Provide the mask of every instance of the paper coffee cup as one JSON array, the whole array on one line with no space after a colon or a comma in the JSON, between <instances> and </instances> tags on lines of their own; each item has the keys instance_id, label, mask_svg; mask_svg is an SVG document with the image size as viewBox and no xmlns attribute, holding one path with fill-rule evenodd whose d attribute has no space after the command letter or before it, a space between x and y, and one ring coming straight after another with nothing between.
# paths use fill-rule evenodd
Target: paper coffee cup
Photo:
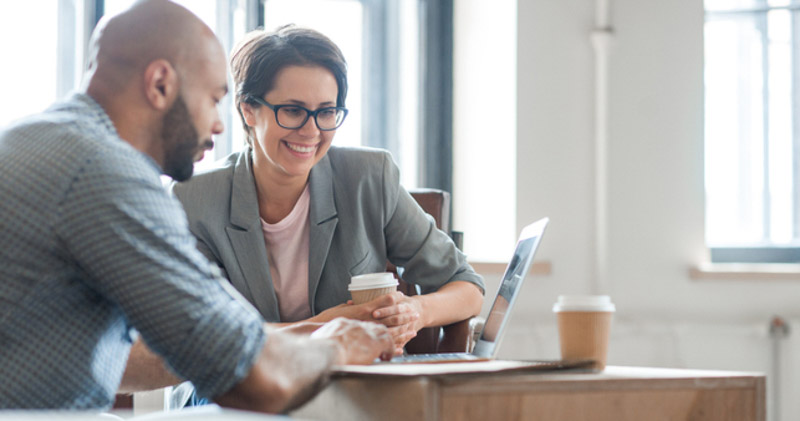
<instances>
[{"instance_id":1,"label":"paper coffee cup","mask_svg":"<svg viewBox=\"0 0 800 421\"><path fill-rule=\"evenodd\" d=\"M359 275L351 278L351 282L348 287L352 297L354 304L361 304L372 300L383 295L396 291L398 282L391 273L385 272L380 273L374 273Z\"/></svg>"},{"instance_id":2,"label":"paper coffee cup","mask_svg":"<svg viewBox=\"0 0 800 421\"><path fill-rule=\"evenodd\" d=\"M557 313L561 354L563 360L580 360L591 359L595 363L590 367L598 371L602 371L606 364L611 322L615 307L608 296L603 295L595 296L580 295L582 296L560 296L552 309Z\"/></svg>"}]
</instances>

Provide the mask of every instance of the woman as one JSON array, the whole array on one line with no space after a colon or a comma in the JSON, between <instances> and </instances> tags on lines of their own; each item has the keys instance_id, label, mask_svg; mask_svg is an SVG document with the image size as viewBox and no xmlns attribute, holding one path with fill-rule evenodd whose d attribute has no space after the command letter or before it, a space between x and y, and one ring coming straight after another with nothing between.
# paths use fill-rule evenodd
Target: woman
<instances>
[{"instance_id":1,"label":"woman","mask_svg":"<svg viewBox=\"0 0 800 421\"><path fill-rule=\"evenodd\" d=\"M340 50L328 38L312 30L286 26L273 33L256 31L235 48L231 60L237 107L247 135L247 150L227 156L221 166L172 188L184 205L200 250L220 266L236 289L256 307L268 322L324 321L344 317L375 321L389 326L399 351L423 327L449 324L480 313L484 284L446 234L440 232L399 183L399 170L385 150L331 146L336 130L346 118L345 100L347 92L346 65ZM403 278L422 287L423 295L408 297L399 292L359 305L350 304L347 286L352 275L385 271L387 260L404 269Z\"/></svg>"}]
</instances>

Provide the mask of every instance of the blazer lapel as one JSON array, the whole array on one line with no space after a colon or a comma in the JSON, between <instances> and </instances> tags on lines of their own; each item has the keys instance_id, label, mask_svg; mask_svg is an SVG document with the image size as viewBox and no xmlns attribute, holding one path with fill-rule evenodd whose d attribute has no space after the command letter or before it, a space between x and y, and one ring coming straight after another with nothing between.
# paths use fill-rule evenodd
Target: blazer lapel
<instances>
[{"instance_id":1,"label":"blazer lapel","mask_svg":"<svg viewBox=\"0 0 800 421\"><path fill-rule=\"evenodd\" d=\"M309 301L313 314L316 314L315 305L315 299L317 288L319 284L322 270L327 259L333 235L338 222L338 215L334 199L333 176L330 161L327 155L311 169L309 184L311 199L309 221L309 268L308 272L309 280Z\"/></svg>"},{"instance_id":2,"label":"blazer lapel","mask_svg":"<svg viewBox=\"0 0 800 421\"><path fill-rule=\"evenodd\" d=\"M244 285L234 285L240 292L249 291L250 295L244 294L255 306L266 320L272 321L280 320L277 298L272 283L263 232L261 228L257 196L253 176L251 154L250 150L242 154L234 169L230 209L230 226L226 227L227 234L244 278Z\"/></svg>"}]
</instances>

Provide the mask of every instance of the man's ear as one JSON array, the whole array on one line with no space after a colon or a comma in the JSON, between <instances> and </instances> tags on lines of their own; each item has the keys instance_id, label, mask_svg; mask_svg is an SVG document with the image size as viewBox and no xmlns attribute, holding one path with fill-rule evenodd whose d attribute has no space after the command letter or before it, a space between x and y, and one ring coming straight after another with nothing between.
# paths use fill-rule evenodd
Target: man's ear
<instances>
[{"instance_id":1,"label":"man's ear","mask_svg":"<svg viewBox=\"0 0 800 421\"><path fill-rule=\"evenodd\" d=\"M158 110L165 110L170 106L177 96L179 91L179 79L176 71L169 61L162 59L151 61L147 66L144 73L144 85L145 95L151 106Z\"/></svg>"},{"instance_id":2,"label":"man's ear","mask_svg":"<svg viewBox=\"0 0 800 421\"><path fill-rule=\"evenodd\" d=\"M241 112L245 122L248 126L252 127L256 125L255 111L252 105L245 102L241 102L240 105Z\"/></svg>"}]
</instances>

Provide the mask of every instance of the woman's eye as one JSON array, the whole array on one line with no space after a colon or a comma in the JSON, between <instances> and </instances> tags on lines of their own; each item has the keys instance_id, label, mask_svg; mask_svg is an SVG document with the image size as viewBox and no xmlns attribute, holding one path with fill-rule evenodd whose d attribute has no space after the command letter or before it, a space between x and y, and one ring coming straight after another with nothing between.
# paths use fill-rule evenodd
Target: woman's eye
<instances>
[{"instance_id":1,"label":"woman's eye","mask_svg":"<svg viewBox=\"0 0 800 421\"><path fill-rule=\"evenodd\" d=\"M282 111L288 115L293 116L298 116L302 114L303 110L297 107L284 107L283 106Z\"/></svg>"}]
</instances>

